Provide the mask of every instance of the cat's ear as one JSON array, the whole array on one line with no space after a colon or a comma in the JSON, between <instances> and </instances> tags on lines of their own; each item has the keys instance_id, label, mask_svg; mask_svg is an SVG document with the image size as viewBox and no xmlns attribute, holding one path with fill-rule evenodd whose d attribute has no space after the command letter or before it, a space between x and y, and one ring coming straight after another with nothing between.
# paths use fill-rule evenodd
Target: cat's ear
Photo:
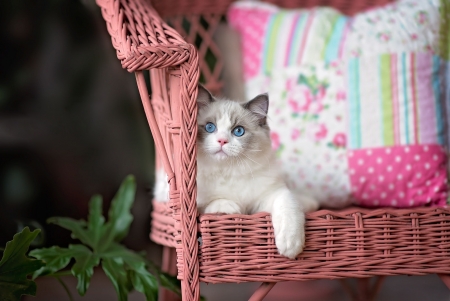
<instances>
[{"instance_id":1,"label":"cat's ear","mask_svg":"<svg viewBox=\"0 0 450 301\"><path fill-rule=\"evenodd\" d=\"M214 99L210 92L204 87L200 84L198 84L198 90L197 101L198 109L205 107L214 101Z\"/></svg>"},{"instance_id":2,"label":"cat's ear","mask_svg":"<svg viewBox=\"0 0 450 301\"><path fill-rule=\"evenodd\" d=\"M257 96L256 97L245 104L244 105L245 108L249 110L258 117L259 121L259 125L265 125L268 111L269 103L269 98L267 93L263 94L261 94Z\"/></svg>"}]
</instances>

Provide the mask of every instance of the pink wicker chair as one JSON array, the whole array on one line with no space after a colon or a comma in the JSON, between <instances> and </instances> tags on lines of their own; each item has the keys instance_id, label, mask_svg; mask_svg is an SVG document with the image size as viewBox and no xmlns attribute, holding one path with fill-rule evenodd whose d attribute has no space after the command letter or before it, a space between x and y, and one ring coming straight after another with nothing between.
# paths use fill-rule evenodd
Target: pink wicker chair
<instances>
[{"instance_id":1,"label":"pink wicker chair","mask_svg":"<svg viewBox=\"0 0 450 301\"><path fill-rule=\"evenodd\" d=\"M276 250L270 216L266 213L251 215L198 215L196 205L196 106L197 84L201 73L208 88L217 93L221 87L220 74L223 67L219 50L212 40L212 35L232 0L211 1L191 0L163 0L154 2L154 7L175 29L167 25L147 0L97 0L123 68L135 73L139 91L157 150L157 168L164 168L168 175L170 186L170 199L168 203L153 203L151 239L164 246L163 269L176 273L182 282L182 299L191 301L199 299L199 282L214 283L259 281L263 283L250 300L261 300L278 281L294 280L360 278L359 291L351 293L354 300L373 300L383 276L394 275L422 275L436 273L450 287L450 210L445 208L383 209L371 210L354 208L338 211L321 210L307 215L306 248L296 261L279 256ZM309 7L315 5L331 5L350 15L376 5L385 4L391 0L303 0L277 0L272 2L285 7ZM216 61L212 68L205 61L205 56L212 54ZM144 75L148 69L150 73L151 98ZM369 277L379 276L374 285L369 286ZM197 50L192 44L202 41Z\"/></svg>"}]
</instances>

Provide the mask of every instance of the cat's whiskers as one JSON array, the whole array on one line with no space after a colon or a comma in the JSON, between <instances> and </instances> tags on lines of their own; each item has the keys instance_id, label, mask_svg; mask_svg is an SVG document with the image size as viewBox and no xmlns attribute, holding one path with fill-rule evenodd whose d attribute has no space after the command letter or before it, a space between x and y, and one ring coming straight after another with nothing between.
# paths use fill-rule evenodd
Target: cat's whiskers
<instances>
[{"instance_id":1,"label":"cat's whiskers","mask_svg":"<svg viewBox=\"0 0 450 301\"><path fill-rule=\"evenodd\" d=\"M238 150L238 147L234 145L230 145L227 150L230 154L230 156L237 157L235 156L239 156L240 152L241 152L239 148Z\"/></svg>"},{"instance_id":2,"label":"cat's whiskers","mask_svg":"<svg viewBox=\"0 0 450 301\"><path fill-rule=\"evenodd\" d=\"M242 170L241 166L242 166L239 161L239 158L237 157L232 157L233 160L231 161L238 163L236 164L237 168L236 169L238 170L241 175L245 175L243 171Z\"/></svg>"},{"instance_id":3,"label":"cat's whiskers","mask_svg":"<svg viewBox=\"0 0 450 301\"><path fill-rule=\"evenodd\" d=\"M244 163L240 157L236 157L240 163L240 167L242 171L242 175L245 175L246 173L246 165L245 167Z\"/></svg>"},{"instance_id":4,"label":"cat's whiskers","mask_svg":"<svg viewBox=\"0 0 450 301\"><path fill-rule=\"evenodd\" d=\"M243 153L241 154L244 156L249 160L261 166L262 166L262 164L252 159Z\"/></svg>"},{"instance_id":5,"label":"cat's whiskers","mask_svg":"<svg viewBox=\"0 0 450 301\"><path fill-rule=\"evenodd\" d=\"M238 157L232 157L234 163L235 161L236 165L236 168L239 172L240 174L244 175L244 173L242 171L241 165L242 166L241 162L240 162Z\"/></svg>"},{"instance_id":6,"label":"cat's whiskers","mask_svg":"<svg viewBox=\"0 0 450 301\"><path fill-rule=\"evenodd\" d=\"M229 167L231 171L232 170L236 169L235 165L238 165L234 163L236 163L236 162L235 158L232 157L230 161L230 163L231 167Z\"/></svg>"},{"instance_id":7,"label":"cat's whiskers","mask_svg":"<svg viewBox=\"0 0 450 301\"><path fill-rule=\"evenodd\" d=\"M248 170L249 170L253 180L254 180L254 178L253 174L252 169L246 160L245 160L239 156L236 158L238 158L243 162L245 163L248 168Z\"/></svg>"}]
</instances>

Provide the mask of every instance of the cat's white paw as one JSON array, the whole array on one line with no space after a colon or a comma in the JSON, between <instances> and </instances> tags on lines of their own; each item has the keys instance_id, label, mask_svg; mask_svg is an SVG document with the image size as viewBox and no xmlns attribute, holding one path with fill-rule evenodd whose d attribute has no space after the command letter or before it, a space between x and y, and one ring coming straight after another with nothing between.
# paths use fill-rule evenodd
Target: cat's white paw
<instances>
[{"instance_id":1,"label":"cat's white paw","mask_svg":"<svg viewBox=\"0 0 450 301\"><path fill-rule=\"evenodd\" d=\"M204 213L208 214L209 213L215 213L234 214L241 214L242 212L240 206L235 202L229 200L223 199L218 199L213 201L207 205L204 211Z\"/></svg>"},{"instance_id":2,"label":"cat's white paw","mask_svg":"<svg viewBox=\"0 0 450 301\"><path fill-rule=\"evenodd\" d=\"M305 215L298 204L291 196L290 191L281 191L278 196L278 197L274 203L272 213L272 221L274 229L275 241L277 248L280 254L289 258L294 259L302 252L305 244Z\"/></svg>"},{"instance_id":3,"label":"cat's white paw","mask_svg":"<svg viewBox=\"0 0 450 301\"><path fill-rule=\"evenodd\" d=\"M286 225L281 225L281 230L275 232L275 242L278 250L280 254L289 258L294 259L302 252L305 244L305 235L303 227L294 227Z\"/></svg>"}]
</instances>

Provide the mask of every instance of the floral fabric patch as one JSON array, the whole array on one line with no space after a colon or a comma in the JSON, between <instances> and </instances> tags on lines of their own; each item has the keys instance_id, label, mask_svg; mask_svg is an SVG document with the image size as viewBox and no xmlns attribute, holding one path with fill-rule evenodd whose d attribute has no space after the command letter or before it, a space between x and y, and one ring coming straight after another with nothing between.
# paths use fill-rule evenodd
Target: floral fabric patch
<instances>
[{"instance_id":1,"label":"floral fabric patch","mask_svg":"<svg viewBox=\"0 0 450 301\"><path fill-rule=\"evenodd\" d=\"M352 19L344 52L344 57L356 57L389 53L393 53L401 51L437 52L439 48L440 14L439 10L440 4L440 0L402 0L355 15Z\"/></svg>"},{"instance_id":2,"label":"floral fabric patch","mask_svg":"<svg viewBox=\"0 0 450 301\"><path fill-rule=\"evenodd\" d=\"M320 201L328 206L338 207L349 201L350 186L347 172L346 147L346 111L344 82L341 67L335 63L319 63L307 66L286 68L274 73L270 84L269 95L270 102L269 111L269 122L273 144L291 189L298 191L307 191Z\"/></svg>"}]
</instances>

